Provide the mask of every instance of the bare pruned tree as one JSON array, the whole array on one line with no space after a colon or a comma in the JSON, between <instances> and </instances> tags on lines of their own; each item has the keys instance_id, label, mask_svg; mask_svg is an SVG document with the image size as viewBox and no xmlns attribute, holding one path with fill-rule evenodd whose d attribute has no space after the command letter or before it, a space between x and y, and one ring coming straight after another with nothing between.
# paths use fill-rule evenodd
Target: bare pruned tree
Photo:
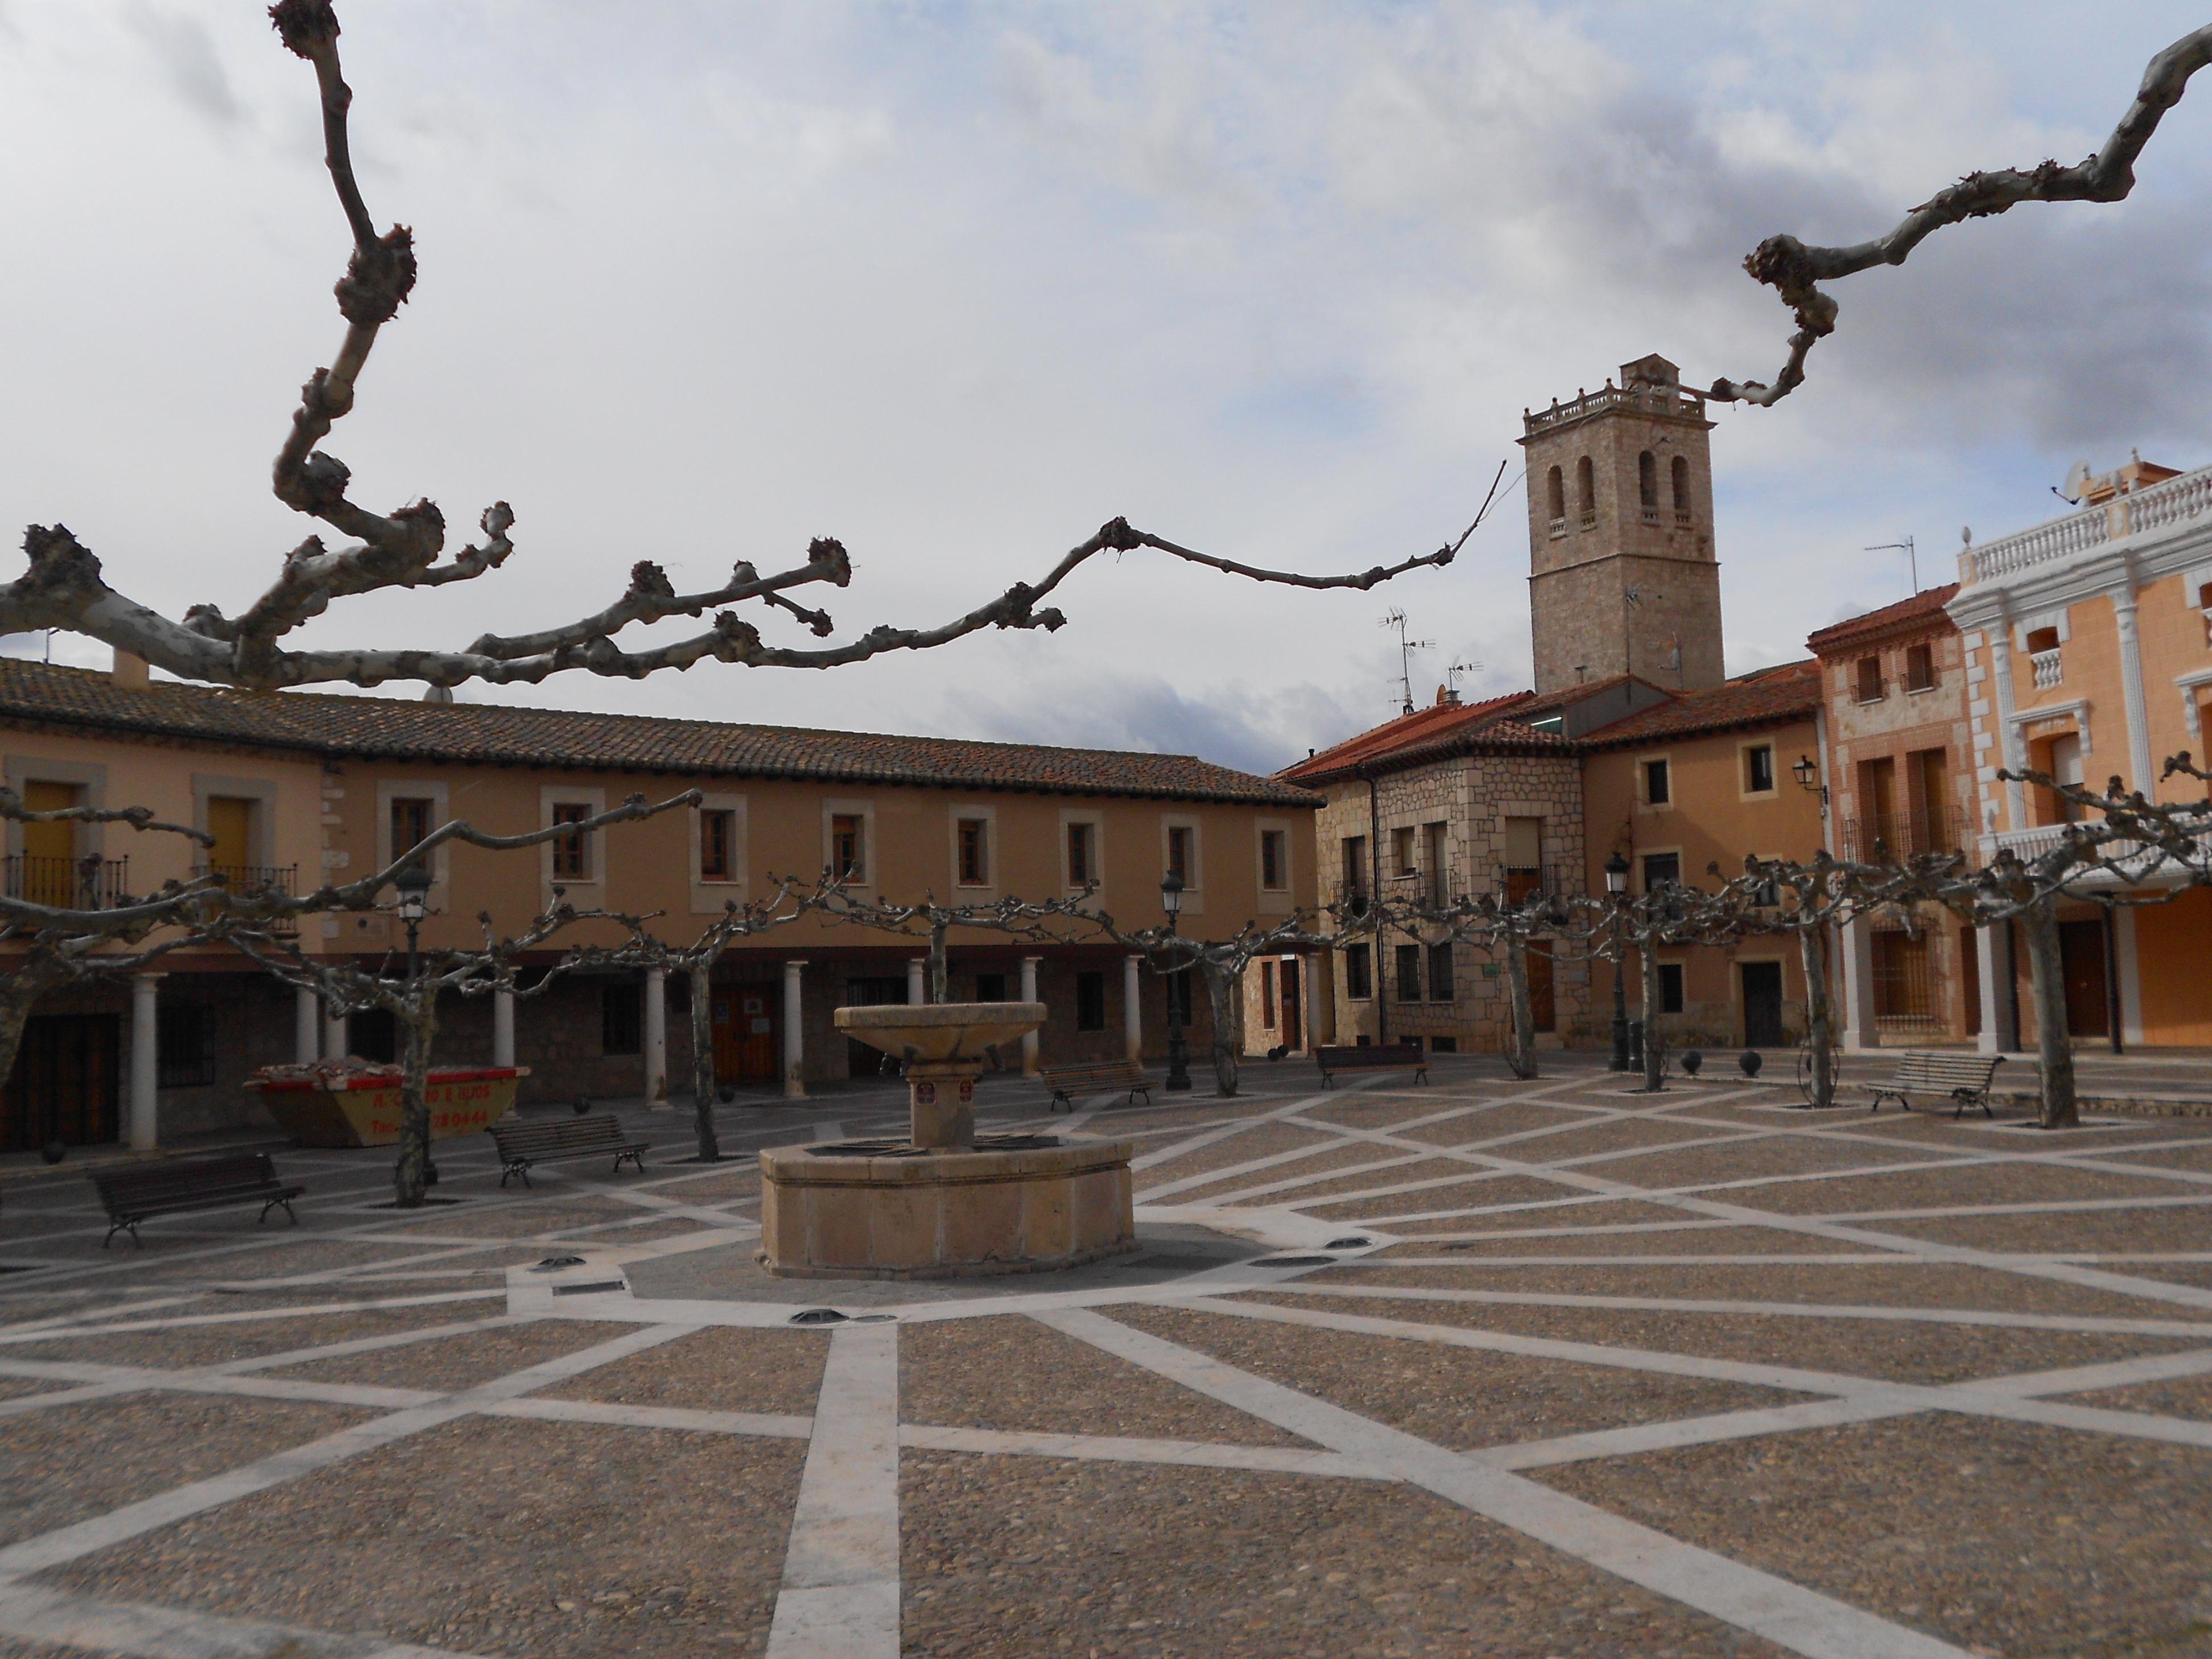
<instances>
[{"instance_id":1,"label":"bare pruned tree","mask_svg":"<svg viewBox=\"0 0 2212 1659\"><path fill-rule=\"evenodd\" d=\"M2134 166L2167 111L2179 102L2193 75L2212 60L2212 24L2185 35L2150 58L2136 98L2099 151L2071 167L2048 159L2031 168L1972 172L1907 212L1899 223L1879 238L1845 246L1809 246L1786 234L1770 237L1744 259L1744 267L1756 281L1773 288L1797 324L1784 364L1771 383L1717 380L1707 394L1714 399L1772 405L1803 383L1807 357L1814 346L1835 329L1839 304L1819 286L1880 265L1900 265L1925 238L1938 229L1975 218L1994 216L2025 203L2115 202L2126 198L2136 184Z\"/></svg>"},{"instance_id":2,"label":"bare pruned tree","mask_svg":"<svg viewBox=\"0 0 2212 1659\"><path fill-rule=\"evenodd\" d=\"M1413 569L1449 565L1475 526L1438 550L1345 574L1307 576L1188 549L1114 518L1072 549L1039 580L1014 586L935 628L877 627L845 643L808 647L771 645L733 606L785 613L824 640L836 631L830 615L791 597L795 592L849 585L853 563L837 539L812 540L804 561L769 574L739 560L725 583L680 593L658 563L637 562L624 591L603 608L568 623L517 635L485 633L465 648L301 648L285 641L339 600L391 588L428 588L476 580L500 568L515 552L514 509L499 501L480 515L482 538L447 559L445 515L427 499L380 514L353 501L346 464L319 447L355 404L359 383L380 332L407 300L418 276L412 231L400 224L378 234L350 159L348 121L353 94L341 74L338 21L331 0L280 0L269 12L285 47L313 66L319 85L326 165L355 246L335 294L346 328L336 357L308 379L275 464L272 485L279 501L349 540L335 550L312 534L286 554L273 582L236 617L205 603L172 620L108 586L100 560L63 526L32 526L24 538L28 570L0 592L0 634L54 628L97 638L191 681L263 689L339 682L369 687L392 681L532 683L572 670L632 678L708 659L754 665L832 668L893 652L931 649L987 629L1058 629L1064 613L1042 603L1076 570L1102 553L1144 550L1256 581L1307 588L1366 590ZM625 647L617 638L632 627L715 612L705 630L660 646Z\"/></svg>"},{"instance_id":3,"label":"bare pruned tree","mask_svg":"<svg viewBox=\"0 0 2212 1659\"><path fill-rule=\"evenodd\" d=\"M805 907L836 921L878 932L928 940L927 987L930 1001L939 1004L949 1001L948 936L956 930L976 930L1031 942L1064 944L1110 933L1111 920L1085 908L1097 886L1090 883L1080 893L1054 901L1028 901L1012 895L993 902L958 905L940 905L929 892L918 901L905 903L861 899L825 876L823 884L805 897Z\"/></svg>"},{"instance_id":4,"label":"bare pruned tree","mask_svg":"<svg viewBox=\"0 0 2212 1659\"><path fill-rule=\"evenodd\" d=\"M437 950L411 973L396 972L391 957L374 966L303 952L294 938L226 920L209 930L286 984L313 992L334 1018L379 1008L391 1012L401 1034L402 1126L393 1176L397 1205L403 1209L420 1206L432 1177L428 1086L441 996L483 996L502 991L522 1000L539 996L588 959L583 952L571 951L525 985L518 975L522 959L580 923L603 920L628 925L635 919L572 907L556 887L555 903L514 935L500 937L488 911L477 916L484 940L479 950Z\"/></svg>"},{"instance_id":5,"label":"bare pruned tree","mask_svg":"<svg viewBox=\"0 0 2212 1659\"><path fill-rule=\"evenodd\" d=\"M1197 971L1207 994L1211 1026L1210 1050L1219 1095L1234 1097L1240 1088L1242 989L1244 975L1252 962L1262 957L1337 948L1347 935L1344 929L1317 931L1310 924L1319 918L1301 911L1267 924L1249 921L1229 939L1192 939L1167 924L1127 933L1107 924L1115 942L1144 953L1164 976ZM1363 921L1355 931L1364 936L1371 924Z\"/></svg>"},{"instance_id":6,"label":"bare pruned tree","mask_svg":"<svg viewBox=\"0 0 2212 1659\"><path fill-rule=\"evenodd\" d=\"M715 1068L711 977L722 956L735 944L796 921L807 913L811 895L787 880L779 884L775 897L743 905L726 900L724 911L688 945L676 945L657 937L650 929L651 917L625 918L632 937L623 945L611 948L587 946L574 953L581 963L674 969L684 975L689 999L696 1154L702 1164L721 1159L713 1110L719 1094Z\"/></svg>"},{"instance_id":7,"label":"bare pruned tree","mask_svg":"<svg viewBox=\"0 0 2212 1659\"><path fill-rule=\"evenodd\" d=\"M1469 943L1503 959L1508 990L1509 1032L1505 1059L1515 1077L1528 1080L1540 1074L1527 956L1532 941L1540 938L1587 945L1611 913L1558 895L1531 893L1517 900L1494 892L1462 896L1446 905L1426 900L1384 900L1383 908L1398 912L1388 924L1437 944L1448 940Z\"/></svg>"}]
</instances>

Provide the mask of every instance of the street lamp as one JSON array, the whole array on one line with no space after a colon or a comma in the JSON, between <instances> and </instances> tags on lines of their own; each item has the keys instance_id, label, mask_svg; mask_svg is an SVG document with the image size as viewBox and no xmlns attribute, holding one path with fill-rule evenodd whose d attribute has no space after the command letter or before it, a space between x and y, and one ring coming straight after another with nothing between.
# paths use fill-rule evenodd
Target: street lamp
<instances>
[{"instance_id":1,"label":"street lamp","mask_svg":"<svg viewBox=\"0 0 2212 1659\"><path fill-rule=\"evenodd\" d=\"M435 878L422 861L409 864L392 878L398 897L398 915L407 928L409 952L408 977L411 983L419 970L418 927L426 915L427 897Z\"/></svg>"},{"instance_id":2,"label":"street lamp","mask_svg":"<svg viewBox=\"0 0 2212 1659\"><path fill-rule=\"evenodd\" d=\"M1802 756L1791 769L1796 780L1801 787L1809 793L1817 788L1818 766L1809 756Z\"/></svg>"},{"instance_id":3,"label":"street lamp","mask_svg":"<svg viewBox=\"0 0 2212 1659\"><path fill-rule=\"evenodd\" d=\"M1178 994L1180 985L1186 982L1171 975L1168 980L1169 1072L1163 1086L1169 1091L1188 1091L1192 1085L1188 1069L1188 1055L1182 1000ZM1170 869L1161 882L1161 897L1170 939L1174 939L1185 884L1181 875Z\"/></svg>"},{"instance_id":4,"label":"street lamp","mask_svg":"<svg viewBox=\"0 0 2212 1659\"><path fill-rule=\"evenodd\" d=\"M1613 989L1612 1054L1608 1069L1618 1073L1629 1070L1629 1045L1625 981L1626 953L1621 943L1622 921L1625 916L1631 865L1626 856L1616 849L1603 866L1608 892L1614 906L1616 955Z\"/></svg>"},{"instance_id":5,"label":"street lamp","mask_svg":"<svg viewBox=\"0 0 2212 1659\"><path fill-rule=\"evenodd\" d=\"M398 898L397 913L406 927L408 943L407 989L410 999L415 995L419 972L419 927L426 914L428 896L434 878L425 860L419 860L408 865L392 878ZM429 1158L425 1146L425 1186L437 1182L437 1169Z\"/></svg>"}]
</instances>

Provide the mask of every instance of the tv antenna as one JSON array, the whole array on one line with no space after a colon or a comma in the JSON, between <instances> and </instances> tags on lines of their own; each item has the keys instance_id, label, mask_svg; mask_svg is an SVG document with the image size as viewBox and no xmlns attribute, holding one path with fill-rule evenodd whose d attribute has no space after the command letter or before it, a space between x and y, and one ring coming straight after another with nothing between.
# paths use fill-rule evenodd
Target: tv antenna
<instances>
[{"instance_id":1,"label":"tv antenna","mask_svg":"<svg viewBox=\"0 0 2212 1659\"><path fill-rule=\"evenodd\" d=\"M1447 669L1447 683L1453 698L1456 701L1459 688L1458 683L1460 675L1469 673L1479 673L1484 671L1486 665L1480 661L1452 663Z\"/></svg>"},{"instance_id":2,"label":"tv antenna","mask_svg":"<svg viewBox=\"0 0 2212 1659\"><path fill-rule=\"evenodd\" d=\"M1874 545L1862 550L1870 551L1888 551L1901 550L1907 553L1911 581L1911 594L1916 594L1919 592L1917 568L1917 554L1913 537L1908 534L1899 543Z\"/></svg>"},{"instance_id":3,"label":"tv antenna","mask_svg":"<svg viewBox=\"0 0 2212 1659\"><path fill-rule=\"evenodd\" d=\"M1398 634L1401 661L1401 687L1402 714L1410 715L1415 711L1410 681L1410 653L1415 649L1434 649L1434 641L1413 640L1408 637L1408 617L1402 610L1394 608L1380 619L1379 625L1386 629L1395 629Z\"/></svg>"}]
</instances>

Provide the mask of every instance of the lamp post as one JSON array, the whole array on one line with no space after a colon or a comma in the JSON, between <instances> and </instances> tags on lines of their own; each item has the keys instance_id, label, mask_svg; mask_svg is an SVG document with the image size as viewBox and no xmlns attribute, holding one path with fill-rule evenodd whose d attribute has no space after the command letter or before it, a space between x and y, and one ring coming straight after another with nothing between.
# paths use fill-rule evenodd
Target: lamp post
<instances>
[{"instance_id":1,"label":"lamp post","mask_svg":"<svg viewBox=\"0 0 2212 1659\"><path fill-rule=\"evenodd\" d=\"M1623 919L1626 912L1627 880L1632 868L1627 859L1616 849L1603 866L1608 892L1614 906L1616 955L1613 991L1612 1052L1608 1070L1623 1073L1629 1069L1629 1044L1625 982L1626 955L1621 941Z\"/></svg>"},{"instance_id":2,"label":"lamp post","mask_svg":"<svg viewBox=\"0 0 2212 1659\"><path fill-rule=\"evenodd\" d=\"M392 878L398 897L397 914L406 927L408 944L407 984L410 1004L416 994L419 973L419 927L426 914L428 896L434 878L425 861L419 860L410 864ZM434 1163L429 1160L426 1144L424 1185L436 1184L438 1174Z\"/></svg>"},{"instance_id":3,"label":"lamp post","mask_svg":"<svg viewBox=\"0 0 2212 1659\"><path fill-rule=\"evenodd\" d=\"M1163 1087L1169 1091L1188 1091L1192 1086L1188 1071L1182 1006L1176 976L1168 977L1168 1042L1169 1071ZM1174 939L1185 884L1181 876L1170 869L1161 882L1161 896L1170 938Z\"/></svg>"}]
</instances>

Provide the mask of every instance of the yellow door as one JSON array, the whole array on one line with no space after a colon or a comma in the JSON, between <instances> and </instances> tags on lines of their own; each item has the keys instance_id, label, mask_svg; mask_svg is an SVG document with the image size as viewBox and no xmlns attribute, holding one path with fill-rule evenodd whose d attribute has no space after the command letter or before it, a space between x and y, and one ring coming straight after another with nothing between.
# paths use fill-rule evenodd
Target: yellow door
<instances>
[{"instance_id":1,"label":"yellow door","mask_svg":"<svg viewBox=\"0 0 2212 1659\"><path fill-rule=\"evenodd\" d=\"M254 802L248 799L214 796L208 799L206 828L215 840L204 855L211 870L226 877L233 888L247 886L252 850L251 837Z\"/></svg>"},{"instance_id":2,"label":"yellow door","mask_svg":"<svg viewBox=\"0 0 2212 1659\"><path fill-rule=\"evenodd\" d=\"M23 858L21 876L16 885L19 896L32 902L63 907L74 903L77 879L74 867L77 826L70 821L26 823L23 828ZM78 786L32 780L24 786L23 799L26 808L40 811L65 810L81 805Z\"/></svg>"}]
</instances>

